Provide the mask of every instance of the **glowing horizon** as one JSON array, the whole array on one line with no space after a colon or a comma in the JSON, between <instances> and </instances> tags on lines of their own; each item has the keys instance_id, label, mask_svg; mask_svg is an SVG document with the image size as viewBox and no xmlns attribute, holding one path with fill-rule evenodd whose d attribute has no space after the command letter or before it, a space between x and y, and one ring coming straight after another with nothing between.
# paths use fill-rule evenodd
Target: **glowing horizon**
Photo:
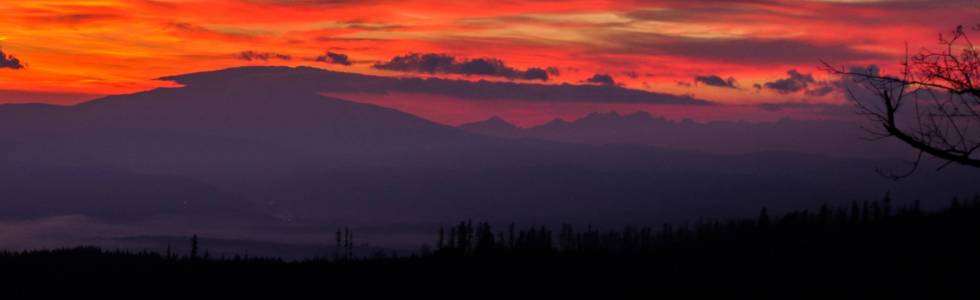
<instances>
[{"instance_id":1,"label":"glowing horizon","mask_svg":"<svg viewBox=\"0 0 980 300\"><path fill-rule=\"evenodd\" d=\"M596 1L528 2L474 1L442 3L436 1L198 0L84 0L0 1L5 18L0 19L0 47L7 57L18 59L23 68L0 67L0 102L75 103L102 95L137 92L171 84L154 79L172 75L250 65L311 66L333 70L374 75L423 76L562 84L617 84L621 87L696 97L726 104L791 103L842 103L840 93L829 91L827 75L818 69L821 59L836 65L876 65L892 69L904 53L906 41L913 48L933 45L937 34L971 22L978 10L968 1L731 1L721 4L710 1ZM496 75L469 71L462 65L458 71L419 72L412 64L378 67L411 53L444 55L460 63L475 60L503 63Z\"/></svg>"}]
</instances>

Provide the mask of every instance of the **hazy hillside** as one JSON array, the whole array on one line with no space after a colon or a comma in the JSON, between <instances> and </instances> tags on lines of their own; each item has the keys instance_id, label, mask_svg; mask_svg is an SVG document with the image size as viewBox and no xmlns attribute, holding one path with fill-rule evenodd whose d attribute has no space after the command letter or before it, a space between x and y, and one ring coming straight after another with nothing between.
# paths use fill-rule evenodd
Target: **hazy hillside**
<instances>
[{"instance_id":1,"label":"hazy hillside","mask_svg":"<svg viewBox=\"0 0 980 300\"><path fill-rule=\"evenodd\" d=\"M557 119L551 122L527 128L520 128L498 117L459 126L463 130L484 135L511 138L529 138L572 143L605 144L636 144L723 154L742 154L763 151L788 151L838 157L886 158L907 159L914 158L915 153L897 142L890 140L870 141L871 136L860 126L868 126L859 120L848 121L834 120L810 120L806 121L785 119L774 122L716 122L674 121L652 116L644 111L628 114L609 113L593 113L572 121Z\"/></svg>"},{"instance_id":2,"label":"hazy hillside","mask_svg":"<svg viewBox=\"0 0 980 300\"><path fill-rule=\"evenodd\" d=\"M402 245L416 245L410 236L431 231L439 223L462 218L547 223L568 222L604 224L649 223L690 218L752 214L759 205L781 210L876 197L892 190L898 201L923 200L924 205L978 192L978 172L950 166L941 172L926 172L900 183L876 175L875 168L903 170L903 162L844 158L785 152L820 144L848 126L798 122L770 124L694 124L669 122L644 115L596 114L570 124L558 122L531 129L515 129L500 121L463 127L481 134L448 127L391 109L321 96L325 89L401 81L306 68L241 68L169 77L185 86L108 97L74 106L0 105L1 197L13 199L5 217L84 215L108 222L139 222L153 215L153 234L167 235L171 226L219 238L311 242L323 241L338 224L374 229L377 242L399 240ZM490 83L441 80L434 83L470 90ZM511 83L516 90L551 89ZM827 144L816 152L833 151L838 146ZM679 137L689 137L697 144L684 144ZM169 216L195 214L193 219ZM484 134L531 139L489 137ZM81 232L90 238L99 232ZM247 224L250 230L235 230Z\"/></svg>"}]
</instances>

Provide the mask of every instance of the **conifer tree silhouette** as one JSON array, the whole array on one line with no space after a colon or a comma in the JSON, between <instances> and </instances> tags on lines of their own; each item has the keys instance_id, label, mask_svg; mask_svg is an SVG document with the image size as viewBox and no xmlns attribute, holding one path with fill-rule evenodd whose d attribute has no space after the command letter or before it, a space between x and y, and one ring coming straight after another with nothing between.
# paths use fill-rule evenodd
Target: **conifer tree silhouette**
<instances>
[{"instance_id":1,"label":"conifer tree silhouette","mask_svg":"<svg viewBox=\"0 0 980 300\"><path fill-rule=\"evenodd\" d=\"M343 251L344 247L343 242L342 229L338 228L335 234L335 249L333 255L334 260L337 261L341 260L343 256Z\"/></svg>"},{"instance_id":2,"label":"conifer tree silhouette","mask_svg":"<svg viewBox=\"0 0 980 300\"><path fill-rule=\"evenodd\" d=\"M438 232L438 238L436 250L441 250L444 248L445 238L445 233L444 229L441 225Z\"/></svg>"},{"instance_id":3,"label":"conifer tree silhouette","mask_svg":"<svg viewBox=\"0 0 980 300\"><path fill-rule=\"evenodd\" d=\"M770 223L770 218L767 211L767 208L763 207L760 212L760 214L757 221L757 225L763 228L769 227Z\"/></svg>"},{"instance_id":4,"label":"conifer tree silhouette","mask_svg":"<svg viewBox=\"0 0 980 300\"><path fill-rule=\"evenodd\" d=\"M353 233L350 228L345 226L344 231L344 236L345 256L345 260L352 260L354 255L353 250Z\"/></svg>"},{"instance_id":5,"label":"conifer tree silhouette","mask_svg":"<svg viewBox=\"0 0 980 300\"><path fill-rule=\"evenodd\" d=\"M194 234L191 239L191 243L190 258L193 259L197 259L198 257L198 235Z\"/></svg>"}]
</instances>

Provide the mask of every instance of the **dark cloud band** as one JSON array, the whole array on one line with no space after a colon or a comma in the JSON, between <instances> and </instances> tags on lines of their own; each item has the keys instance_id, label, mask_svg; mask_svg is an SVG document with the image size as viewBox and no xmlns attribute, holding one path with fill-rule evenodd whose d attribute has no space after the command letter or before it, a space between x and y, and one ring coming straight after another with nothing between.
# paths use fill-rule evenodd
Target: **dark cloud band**
<instances>
[{"instance_id":1,"label":"dark cloud band","mask_svg":"<svg viewBox=\"0 0 980 300\"><path fill-rule=\"evenodd\" d=\"M411 53L403 56L397 56L388 61L376 64L372 67L377 69L394 71L439 74L455 74L500 77L511 79L533 80L548 81L551 74L556 74L558 69L533 67L525 70L521 70L508 66L501 60L493 58L460 59L451 55L432 53L423 54L419 53Z\"/></svg>"},{"instance_id":2,"label":"dark cloud band","mask_svg":"<svg viewBox=\"0 0 980 300\"><path fill-rule=\"evenodd\" d=\"M230 77L241 78L266 77L272 73L285 76L272 76L281 80L278 84L297 90L306 90L327 93L388 93L399 92L421 94L443 95L471 101L517 101L547 103L625 103L648 104L713 105L713 102L687 95L676 95L651 91L625 88L617 85L573 84L547 84L520 82L488 81L473 81L453 79L408 77L402 78L336 72L308 67L242 67L213 72L196 73L160 78L191 86L211 84Z\"/></svg>"},{"instance_id":3,"label":"dark cloud band","mask_svg":"<svg viewBox=\"0 0 980 300\"><path fill-rule=\"evenodd\" d=\"M758 38L716 39L682 37L648 33L612 34L605 39L612 45L618 45L613 51L624 53L663 55L692 58L704 60L732 62L743 64L769 65L806 63L813 64L820 60L835 61L847 61L887 59L892 57L883 54L856 49L848 45L830 44L821 44L808 41L789 39L762 39Z\"/></svg>"}]
</instances>

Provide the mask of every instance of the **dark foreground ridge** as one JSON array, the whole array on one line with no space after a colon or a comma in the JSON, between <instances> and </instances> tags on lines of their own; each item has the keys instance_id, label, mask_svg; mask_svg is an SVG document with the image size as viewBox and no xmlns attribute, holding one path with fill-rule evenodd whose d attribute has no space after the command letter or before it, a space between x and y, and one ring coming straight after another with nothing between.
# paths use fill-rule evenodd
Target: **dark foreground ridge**
<instances>
[{"instance_id":1,"label":"dark foreground ridge","mask_svg":"<svg viewBox=\"0 0 980 300\"><path fill-rule=\"evenodd\" d=\"M654 298L669 295L712 295L792 299L807 298L903 298L934 299L973 298L980 293L980 196L966 202L955 200L947 209L925 212L915 205L893 208L887 195L882 201L854 203L848 207L822 207L815 211L798 211L771 217L764 208L755 220L703 220L687 225L665 225L661 228L581 229L566 225L555 231L542 227L518 229L510 225L496 232L489 224L465 222L440 231L434 247L425 246L416 255L395 257L380 253L367 257L347 257L348 233L338 234L338 251L329 258L290 262L271 258L237 257L211 257L202 250L187 254L110 252L91 247L0 254L0 264L9 293L30 295L49 290L36 290L17 282L65 287L76 285L94 292L183 293L200 287L224 295L274 292L281 296L302 291L327 296L396 296L421 295L427 298L616 298L625 297Z\"/></svg>"}]
</instances>

